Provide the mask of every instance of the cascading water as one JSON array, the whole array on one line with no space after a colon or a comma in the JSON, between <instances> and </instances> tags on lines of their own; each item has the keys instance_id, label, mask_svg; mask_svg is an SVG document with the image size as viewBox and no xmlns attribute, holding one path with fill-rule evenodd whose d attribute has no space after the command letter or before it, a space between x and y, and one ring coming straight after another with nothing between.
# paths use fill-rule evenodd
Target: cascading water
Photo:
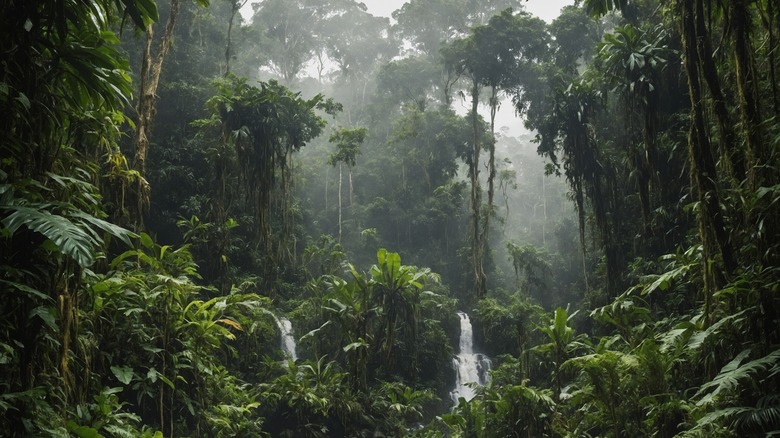
<instances>
[{"instance_id":1,"label":"cascading water","mask_svg":"<svg viewBox=\"0 0 780 438\"><path fill-rule=\"evenodd\" d=\"M458 312L460 323L459 353L453 360L453 366L456 372L456 384L454 390L450 393L453 401L457 406L460 396L470 401L475 395L475 389L466 384L473 383L481 385L488 383L491 364L490 359L485 355L473 352L473 329L468 315L463 312Z\"/></svg>"},{"instance_id":2,"label":"cascading water","mask_svg":"<svg viewBox=\"0 0 780 438\"><path fill-rule=\"evenodd\" d=\"M292 333L292 325L290 320L285 317L278 317L274 316L275 321L281 332L281 347L286 357L292 359L293 361L297 361L296 346L295 340Z\"/></svg>"}]
</instances>

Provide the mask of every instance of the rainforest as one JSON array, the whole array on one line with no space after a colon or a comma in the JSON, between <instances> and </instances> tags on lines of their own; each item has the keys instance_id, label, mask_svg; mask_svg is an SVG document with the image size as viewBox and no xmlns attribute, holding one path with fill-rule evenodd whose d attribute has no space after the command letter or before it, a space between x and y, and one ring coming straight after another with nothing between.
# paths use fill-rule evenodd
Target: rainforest
<instances>
[{"instance_id":1,"label":"rainforest","mask_svg":"<svg viewBox=\"0 0 780 438\"><path fill-rule=\"evenodd\" d=\"M529 12L543 0L414 0L390 2L338 0L3 0L0 8L0 437L611 437L780 437L780 5L774 0L571 0L550 20ZM397 4L393 13L376 13L379 5Z\"/></svg>"}]
</instances>

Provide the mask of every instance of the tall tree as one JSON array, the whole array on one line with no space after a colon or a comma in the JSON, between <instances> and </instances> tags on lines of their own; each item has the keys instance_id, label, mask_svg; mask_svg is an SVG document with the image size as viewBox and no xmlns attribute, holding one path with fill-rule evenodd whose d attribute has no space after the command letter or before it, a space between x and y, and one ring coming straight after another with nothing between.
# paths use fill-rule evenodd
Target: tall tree
<instances>
[{"instance_id":1,"label":"tall tree","mask_svg":"<svg viewBox=\"0 0 780 438\"><path fill-rule=\"evenodd\" d=\"M482 239L482 223L483 219L482 206L482 193L479 162L482 146L482 137L485 130L478 113L481 79L474 65L475 61L474 56L476 52L473 38L456 39L442 48L442 54L448 70L455 76L467 75L470 83L471 110L469 114L472 127L472 136L470 148L466 154L466 160L471 190L471 234L470 238L474 288L477 297L483 297L487 290L487 278L484 267L485 243Z\"/></svg>"},{"instance_id":2,"label":"tall tree","mask_svg":"<svg viewBox=\"0 0 780 438\"><path fill-rule=\"evenodd\" d=\"M762 124L763 120L759 87L759 79L758 68L756 64L752 39L754 27L752 12L745 0L733 0L728 3L727 15L729 19L729 31L732 37L735 71L735 75L741 120L745 134L747 148L750 160L750 182L753 190L763 184L766 178L764 169L760 164L766 162L766 156ZM697 10L701 9L703 14L703 6L696 5ZM706 38L705 34L700 38Z\"/></svg>"},{"instance_id":3,"label":"tall tree","mask_svg":"<svg viewBox=\"0 0 780 438\"><path fill-rule=\"evenodd\" d=\"M227 76L230 72L230 61L233 56L232 39L232 32L236 16L239 15L240 10L245 6L248 0L230 0L230 17L228 23L225 48L225 67L224 71Z\"/></svg>"},{"instance_id":4,"label":"tall tree","mask_svg":"<svg viewBox=\"0 0 780 438\"><path fill-rule=\"evenodd\" d=\"M338 212L339 242L341 241L342 235L342 165L346 163L348 170L349 194L350 208L354 200L353 191L353 185L352 170L356 163L356 157L361 153L360 148L368 132L367 128L356 128L352 129L344 128L340 128L329 138L329 142L336 144L337 151L329 156L328 161L329 165L334 166L338 164L339 168L338 203Z\"/></svg>"},{"instance_id":5,"label":"tall tree","mask_svg":"<svg viewBox=\"0 0 780 438\"><path fill-rule=\"evenodd\" d=\"M272 70L286 85L290 86L313 56L319 44L315 32L319 26L319 22L323 16L322 5L308 0L267 0L257 4L251 23L252 27L257 28L262 36L261 47L266 53Z\"/></svg>"},{"instance_id":6,"label":"tall tree","mask_svg":"<svg viewBox=\"0 0 780 438\"><path fill-rule=\"evenodd\" d=\"M698 35L695 23L697 12L704 11L700 4L703 0L680 0L678 4L680 11L684 56L684 65L687 73L692 122L690 127L689 140L690 159L699 201L702 207L699 215L700 227L699 234L704 247L705 299L706 303L705 316L710 319L710 305L712 295L717 287L724 283L719 270L713 270L716 257L719 252L727 275L734 274L737 263L721 205L721 198L717 182L717 171L707 128L700 76L701 72L696 42L700 38L706 38L706 35Z\"/></svg>"},{"instance_id":7,"label":"tall tree","mask_svg":"<svg viewBox=\"0 0 780 438\"><path fill-rule=\"evenodd\" d=\"M315 113L315 108L333 112L336 104L320 95L307 100L300 97L300 93L294 93L277 82L260 83L260 88L248 85L247 80L230 76L219 84L218 94L209 101L214 120L223 132L222 138L235 148L247 199L254 209L257 243L272 260L277 259L273 253L281 250L287 235L285 230L277 241L272 236L272 202L274 194L280 198L281 211L277 212L284 230L290 229L284 226L288 216L290 182L292 177L291 158L293 153L305 146L309 141L318 136L326 122Z\"/></svg>"},{"instance_id":8,"label":"tall tree","mask_svg":"<svg viewBox=\"0 0 780 438\"><path fill-rule=\"evenodd\" d=\"M156 110L157 91L164 61L172 43L175 27L181 4L181 0L171 0L164 32L157 48L157 54L153 56L154 34L154 22L145 23L145 42L139 75L140 76L138 92L135 152L133 167L138 173L136 188L135 222L138 229L143 229L143 217L149 205L150 188L146 179L147 169L146 162L149 151L150 141ZM204 7L209 6L209 0L195 0L198 5Z\"/></svg>"},{"instance_id":9,"label":"tall tree","mask_svg":"<svg viewBox=\"0 0 780 438\"><path fill-rule=\"evenodd\" d=\"M671 54L665 43L666 32L660 31L660 35L654 35L650 32L641 30L631 25L626 25L606 34L600 46L599 61L603 60L607 83L613 86L625 103L625 108L641 108L644 150L637 150L629 144L629 160L638 175L640 201L646 235L650 234L650 218L652 206L652 186L656 187L660 185L660 179L656 176L659 170L657 141L659 101L659 84L662 70Z\"/></svg>"},{"instance_id":10,"label":"tall tree","mask_svg":"<svg viewBox=\"0 0 780 438\"><path fill-rule=\"evenodd\" d=\"M547 47L547 37L544 22L525 13L514 14L511 8L490 19L487 24L473 28L469 37L456 40L442 50L446 64L454 74L467 74L471 82L471 111L473 134L473 150L470 156L469 172L472 188L473 238L473 260L475 268L475 288L478 297L484 297L487 291L486 276L483 265L485 256L489 251L487 244L490 231L490 221L494 211L496 167L495 158L496 143L495 134L495 118L500 103L498 94L502 90L511 90L519 94L524 85L522 81L524 71L530 63L540 59ZM479 156L482 148L480 139L481 131L477 122L480 91L483 86L489 87L490 131L486 147L488 151L487 170L487 204L483 213L479 175Z\"/></svg>"},{"instance_id":11,"label":"tall tree","mask_svg":"<svg viewBox=\"0 0 780 438\"><path fill-rule=\"evenodd\" d=\"M456 38L464 36L468 28L466 17L466 4L461 0L414 0L406 2L400 9L393 12L393 17L397 22L395 29L398 34L412 45L415 49L433 59L437 58L441 47Z\"/></svg>"}]
</instances>

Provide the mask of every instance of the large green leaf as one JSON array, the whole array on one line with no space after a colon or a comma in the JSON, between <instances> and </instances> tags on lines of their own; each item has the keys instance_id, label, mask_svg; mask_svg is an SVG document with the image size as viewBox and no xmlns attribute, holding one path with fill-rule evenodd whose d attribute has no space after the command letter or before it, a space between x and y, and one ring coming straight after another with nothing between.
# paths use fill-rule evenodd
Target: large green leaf
<instances>
[{"instance_id":1,"label":"large green leaf","mask_svg":"<svg viewBox=\"0 0 780 438\"><path fill-rule=\"evenodd\" d=\"M31 310L28 316L31 318L36 316L40 318L53 332L59 332L59 327L56 320L56 311L54 307L50 306L40 306Z\"/></svg>"},{"instance_id":2,"label":"large green leaf","mask_svg":"<svg viewBox=\"0 0 780 438\"><path fill-rule=\"evenodd\" d=\"M83 267L90 267L94 262L95 253L102 244L101 236L91 228L96 228L120 240L129 246L133 246L130 239L137 236L130 231L80 210L68 209L68 217L50 212L46 209L52 207L48 204L40 204L37 208L15 205L5 207L13 212L1 221L6 228L9 235L13 235L23 225L32 231L40 233L50 240L60 252L70 257Z\"/></svg>"},{"instance_id":3,"label":"large green leaf","mask_svg":"<svg viewBox=\"0 0 780 438\"><path fill-rule=\"evenodd\" d=\"M133 369L127 366L121 367L117 366L113 366L110 368L112 372L116 377L119 381L126 385L130 383L134 375Z\"/></svg>"},{"instance_id":4,"label":"large green leaf","mask_svg":"<svg viewBox=\"0 0 780 438\"><path fill-rule=\"evenodd\" d=\"M4 284L9 286L25 294L29 298L38 298L42 299L46 301L52 301L51 297L40 291L34 288L27 285L5 280L0 280L0 284Z\"/></svg>"},{"instance_id":5,"label":"large green leaf","mask_svg":"<svg viewBox=\"0 0 780 438\"><path fill-rule=\"evenodd\" d=\"M2 220L3 224L11 234L15 233L20 227L25 226L32 231L40 233L52 241L61 252L75 260L81 267L89 267L94 261L94 252L98 245L96 239L83 227L62 216L51 213L45 210L41 210L20 206L11 206L12 213Z\"/></svg>"},{"instance_id":6,"label":"large green leaf","mask_svg":"<svg viewBox=\"0 0 780 438\"><path fill-rule=\"evenodd\" d=\"M158 21L159 17L156 2L152 0L115 0L117 7L130 17L138 28L145 29L146 25L152 22Z\"/></svg>"}]
</instances>

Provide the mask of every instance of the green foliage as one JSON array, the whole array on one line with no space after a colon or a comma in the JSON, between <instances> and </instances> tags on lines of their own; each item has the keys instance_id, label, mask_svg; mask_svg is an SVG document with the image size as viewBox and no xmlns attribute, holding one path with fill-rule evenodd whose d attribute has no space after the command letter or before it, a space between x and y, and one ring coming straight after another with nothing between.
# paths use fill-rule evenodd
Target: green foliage
<instances>
[{"instance_id":1,"label":"green foliage","mask_svg":"<svg viewBox=\"0 0 780 438\"><path fill-rule=\"evenodd\" d=\"M118 0L114 1L48 1L29 3L3 3L0 7L0 45L9 48L0 67L0 124L5 134L0 142L0 272L3 294L0 329L0 385L2 389L0 435L68 436L68 431L94 436L101 426L70 423L65 418L89 421L80 414L98 407L86 407L93 400L101 407L105 427L136 434L138 419L117 412L116 418L108 418L112 410L120 411L121 406L103 395L88 370L93 346L89 324L84 325L86 302L83 283L91 268L102 269L109 248L123 249L135 235L107 217L103 206L102 161L119 156L117 143L123 124L129 120L121 112L130 98L132 88L127 60L117 48L118 40L110 29L118 15L128 13L139 26L157 16L155 4L145 1Z\"/></svg>"},{"instance_id":2,"label":"green foliage","mask_svg":"<svg viewBox=\"0 0 780 438\"><path fill-rule=\"evenodd\" d=\"M356 128L352 129L340 128L329 137L329 142L336 144L337 152L329 157L328 164L333 165L337 163L344 163L351 167L355 166L356 157L360 154L360 145L363 143L368 132L367 128Z\"/></svg>"},{"instance_id":3,"label":"green foliage","mask_svg":"<svg viewBox=\"0 0 780 438\"><path fill-rule=\"evenodd\" d=\"M587 13L595 17L600 17L612 11L625 9L630 2L627 0L584 0L584 7Z\"/></svg>"},{"instance_id":4,"label":"green foliage","mask_svg":"<svg viewBox=\"0 0 780 438\"><path fill-rule=\"evenodd\" d=\"M438 394L445 394L448 389L452 354L441 321L441 313L454 314L453 304L427 288L436 286L439 277L429 270L401 264L400 255L382 249L377 252L377 262L367 273L361 273L352 265L347 266L348 281L331 274L311 283L314 294L306 306L310 318L320 315L321 325L302 337L301 344L310 346L318 356L327 353L347 371L346 377L351 391L362 397L379 388L373 382L381 381L396 382L416 389L417 385L435 389ZM411 413L403 411L401 416L388 417L390 422L399 423L412 420ZM385 387L382 397L402 397ZM414 403L427 403L431 400L426 397ZM320 296L319 288L325 288L325 294Z\"/></svg>"},{"instance_id":5,"label":"green foliage","mask_svg":"<svg viewBox=\"0 0 780 438\"><path fill-rule=\"evenodd\" d=\"M184 2L167 66L157 93L141 97L160 101L148 176L133 170L119 147L135 127L124 111L132 100L131 58L137 58L147 41L111 32L127 23L144 30L166 12L151 0L44 0L0 3L0 131L0 435L78 437L247 436L643 436L666 437L775 436L780 428L780 281L778 231L778 56L780 11L772 1L583 1L571 6L550 26L520 10L521 0L411 0L394 14L395 26L355 1L263 1L249 25L235 15L241 2ZM476 342L494 358L491 384L453 408L447 404L453 379L452 346L457 336L455 309L472 308ZM578 214L580 250L576 252L558 182L539 178L542 164L528 155L529 141L492 134L502 92L537 136L547 176L564 176ZM329 195L332 164L346 163L356 184L337 240ZM127 193L144 176L155 190L147 234L127 231ZM301 360L282 362L273 315L284 311L295 323ZM463 118L451 108L453 90L471 96L472 112ZM252 76L218 78L215 94L208 84L231 66ZM324 137L326 113L333 117L337 128ZM482 103L492 110L489 123L478 115ZM506 206L495 205L495 177ZM322 96L321 89L344 100L344 106ZM545 315L541 309L572 303ZM506 241L506 253L489 249ZM463 207L471 200L471 225Z\"/></svg>"},{"instance_id":6,"label":"green foliage","mask_svg":"<svg viewBox=\"0 0 780 438\"><path fill-rule=\"evenodd\" d=\"M285 246L295 241L293 223L296 218L291 191L293 170L292 155L320 134L326 123L324 119L317 115L316 110L333 111L339 106L319 94L310 99L306 99L273 80L261 83L257 87L249 85L247 79L231 75L217 82L218 94L206 102L212 114L208 121L200 121L204 125L219 125L222 147L235 150L235 167L239 170L241 184L237 187L249 206L246 212L250 217L254 228L247 237L255 241L261 250L259 256L272 263L279 263L292 257L285 250ZM217 201L224 210L228 204L225 179L229 176L227 168L220 168L216 185L222 188L217 191ZM266 271L270 283L276 280L271 273L273 269L269 266ZM222 217L229 212L223 210Z\"/></svg>"},{"instance_id":7,"label":"green foliage","mask_svg":"<svg viewBox=\"0 0 780 438\"><path fill-rule=\"evenodd\" d=\"M718 375L713 379L700 387L694 398L700 398L696 405L703 405L711 403L720 398L722 398L743 384L744 380L750 381L756 379L759 375L767 373L771 376L780 371L780 350L777 350L763 357L744 363L741 362L749 356L751 350L744 350L723 367Z\"/></svg>"},{"instance_id":8,"label":"green foliage","mask_svg":"<svg viewBox=\"0 0 780 438\"><path fill-rule=\"evenodd\" d=\"M110 275L96 278L90 289L95 305L93 319L100 329L98 347L102 352L99 363L111 364L111 373L124 387L123 396L139 404L141 417L146 421L157 419L156 424L170 433L169 425L176 421L176 415L187 415L201 427L206 427L206 420L219 427L220 422L213 412L209 417L195 416L195 412L202 412L214 405L232 405L232 401L219 398L226 392L239 385L234 376L225 371L226 359L235 353L232 344L245 330L239 322L263 304L256 295L234 294L199 300L198 295L204 292L191 281L198 276L187 248L176 249L155 244L147 234L141 234L141 248L123 253L112 262ZM189 414L168 410L171 403L188 406ZM224 410L231 415L252 416L251 406L243 411ZM254 403L250 399L244 407ZM121 314L132 318L119 318Z\"/></svg>"},{"instance_id":9,"label":"green foliage","mask_svg":"<svg viewBox=\"0 0 780 438\"><path fill-rule=\"evenodd\" d=\"M557 308L554 313L549 325L538 325L536 329L546 336L547 343L537 345L532 348L531 352L541 358L550 371L550 378L553 383L554 397L559 399L563 390L564 375L565 371L564 363L578 351L588 351L587 337L583 335L576 335L574 330L569 324L569 320L577 314L569 315L565 309Z\"/></svg>"},{"instance_id":10,"label":"green foliage","mask_svg":"<svg viewBox=\"0 0 780 438\"><path fill-rule=\"evenodd\" d=\"M519 357L533 345L533 332L542 314L542 309L523 297L514 296L505 303L492 298L483 299L478 302L473 317L474 325L480 330L477 338L487 354L491 356L509 353ZM527 373L530 364L525 363L523 373Z\"/></svg>"},{"instance_id":11,"label":"green foliage","mask_svg":"<svg viewBox=\"0 0 780 438\"><path fill-rule=\"evenodd\" d=\"M599 60L605 64L605 71L610 77L607 81L619 88L614 91L625 92L636 95L644 105L649 105L650 96L656 89L661 71L672 53L664 43L666 37L663 33L657 36L649 35L630 25L617 28L611 33L605 34L599 50Z\"/></svg>"},{"instance_id":12,"label":"green foliage","mask_svg":"<svg viewBox=\"0 0 780 438\"><path fill-rule=\"evenodd\" d=\"M522 384L520 385L509 385L493 388L485 393L484 402L491 413L486 422L486 430L490 430L489 436L549 436L552 432L552 423L555 412L555 404L549 390L539 390Z\"/></svg>"},{"instance_id":13,"label":"green foliage","mask_svg":"<svg viewBox=\"0 0 780 438\"><path fill-rule=\"evenodd\" d=\"M535 298L540 302L548 305L548 300L542 299L546 296L551 295L552 291L550 290L552 285L549 280L552 273L551 263L548 255L544 249L539 249L531 245L526 245L520 246L511 242L507 242L506 245L515 273L516 281L516 285L519 290Z\"/></svg>"},{"instance_id":14,"label":"green foliage","mask_svg":"<svg viewBox=\"0 0 780 438\"><path fill-rule=\"evenodd\" d=\"M20 227L24 226L33 232L39 233L46 237L56 248L60 252L68 256L78 263L81 267L86 268L93 264L95 254L103 244L101 236L90 227L94 226L130 245L130 237L135 235L129 231L86 213L70 206L64 205L30 204L30 206L12 205L5 205L0 207L11 212L3 220L4 229L8 238L12 238L14 234ZM69 217L51 213L49 209L54 210L63 209Z\"/></svg>"}]
</instances>

